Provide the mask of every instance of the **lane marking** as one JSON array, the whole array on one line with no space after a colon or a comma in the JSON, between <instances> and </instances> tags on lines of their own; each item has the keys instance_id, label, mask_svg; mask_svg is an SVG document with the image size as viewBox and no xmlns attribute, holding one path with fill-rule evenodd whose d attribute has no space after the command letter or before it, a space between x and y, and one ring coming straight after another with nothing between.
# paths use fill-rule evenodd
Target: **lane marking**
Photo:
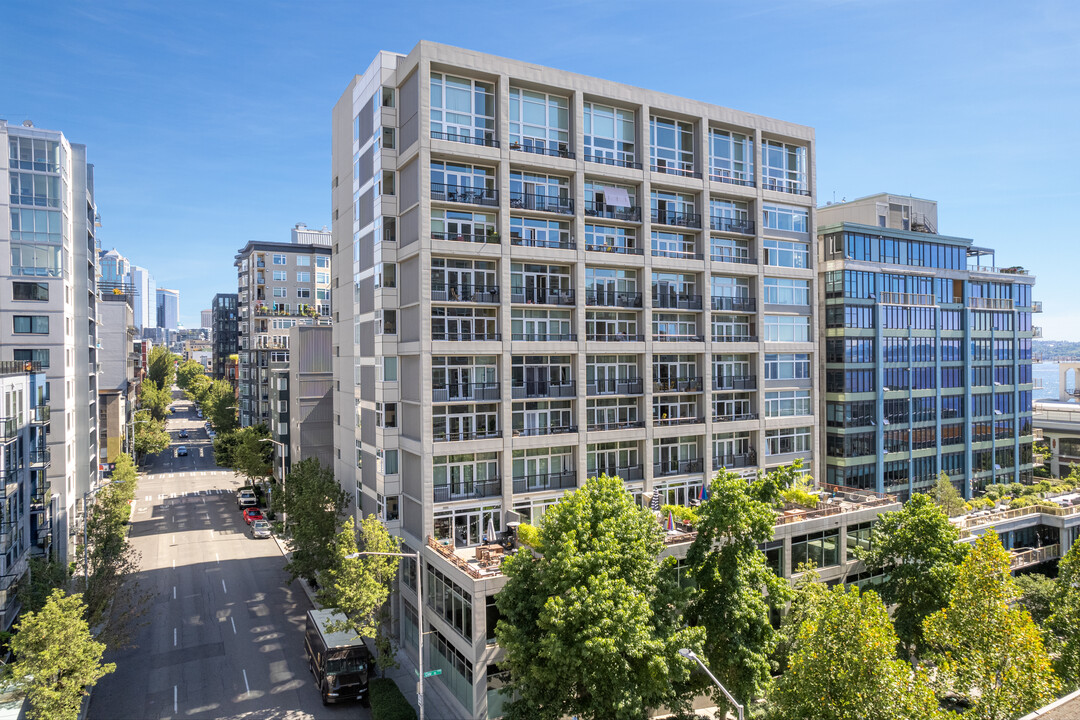
<instances>
[{"instance_id":1,"label":"lane marking","mask_svg":"<svg viewBox=\"0 0 1080 720\"><path fill-rule=\"evenodd\" d=\"M222 579L222 583L223 591L226 595L227 594L227 590L224 579Z\"/></svg>"},{"instance_id":2,"label":"lane marking","mask_svg":"<svg viewBox=\"0 0 1080 720\"><path fill-rule=\"evenodd\" d=\"M172 538L172 544L174 545L176 544L175 535L173 535Z\"/></svg>"},{"instance_id":3,"label":"lane marking","mask_svg":"<svg viewBox=\"0 0 1080 720\"><path fill-rule=\"evenodd\" d=\"M178 643L177 636L177 630L178 629L174 628L174 647L177 646L177 641Z\"/></svg>"},{"instance_id":4,"label":"lane marking","mask_svg":"<svg viewBox=\"0 0 1080 720\"><path fill-rule=\"evenodd\" d=\"M177 596L176 587L177 586L173 586L173 599L175 600Z\"/></svg>"},{"instance_id":5,"label":"lane marking","mask_svg":"<svg viewBox=\"0 0 1080 720\"><path fill-rule=\"evenodd\" d=\"M218 553L215 553L216 562L219 564L220 564L220 558Z\"/></svg>"},{"instance_id":6,"label":"lane marking","mask_svg":"<svg viewBox=\"0 0 1080 720\"><path fill-rule=\"evenodd\" d=\"M230 623L231 623L234 634L234 635L237 634L234 618L230 617Z\"/></svg>"},{"instance_id":7,"label":"lane marking","mask_svg":"<svg viewBox=\"0 0 1080 720\"><path fill-rule=\"evenodd\" d=\"M175 569L175 559L173 559L172 562L172 567L174 571Z\"/></svg>"},{"instance_id":8,"label":"lane marking","mask_svg":"<svg viewBox=\"0 0 1080 720\"><path fill-rule=\"evenodd\" d=\"M213 539L214 534L214 530L212 528L210 529L211 539ZM205 500L204 501L205 503Z\"/></svg>"},{"instance_id":9,"label":"lane marking","mask_svg":"<svg viewBox=\"0 0 1080 720\"><path fill-rule=\"evenodd\" d=\"M178 712L177 706L177 702L178 694L177 687L178 686L174 685L174 713Z\"/></svg>"},{"instance_id":10,"label":"lane marking","mask_svg":"<svg viewBox=\"0 0 1080 720\"><path fill-rule=\"evenodd\" d=\"M242 669L245 685L246 690L246 694L250 694L250 688L248 684L248 680L246 674L246 669Z\"/></svg>"}]
</instances>

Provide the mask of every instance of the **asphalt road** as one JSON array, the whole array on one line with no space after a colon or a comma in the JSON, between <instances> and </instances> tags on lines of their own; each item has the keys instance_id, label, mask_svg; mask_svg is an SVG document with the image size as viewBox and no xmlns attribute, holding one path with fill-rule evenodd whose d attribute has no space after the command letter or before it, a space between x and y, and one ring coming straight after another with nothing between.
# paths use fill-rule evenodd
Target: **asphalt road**
<instances>
[{"instance_id":1,"label":"asphalt road","mask_svg":"<svg viewBox=\"0 0 1080 720\"><path fill-rule=\"evenodd\" d=\"M277 542L251 538L233 494L243 481L214 463L211 442L191 403L174 390L174 411L167 424L173 437L171 449L148 460L138 483L131 538L141 557L138 583L152 596L135 635L135 648L106 653L106 660L117 663L117 671L103 679L93 691L89 714L91 720L141 720L171 718L245 718L303 720L317 718L370 718L369 711L354 703L324 707L307 664L303 639L305 614L312 606L298 583L289 583ZM187 445L188 457L175 457L176 446ZM176 436L184 428L192 437L183 441Z\"/></svg>"}]
</instances>

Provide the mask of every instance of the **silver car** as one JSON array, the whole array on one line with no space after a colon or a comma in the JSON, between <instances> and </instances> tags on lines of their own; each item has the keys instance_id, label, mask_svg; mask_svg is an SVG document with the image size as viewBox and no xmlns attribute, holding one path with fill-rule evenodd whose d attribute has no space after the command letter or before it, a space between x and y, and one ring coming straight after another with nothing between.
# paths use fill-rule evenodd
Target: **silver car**
<instances>
[{"instance_id":1,"label":"silver car","mask_svg":"<svg viewBox=\"0 0 1080 720\"><path fill-rule=\"evenodd\" d=\"M255 520L251 526L251 534L253 538L271 538L271 527L269 522L265 520Z\"/></svg>"}]
</instances>

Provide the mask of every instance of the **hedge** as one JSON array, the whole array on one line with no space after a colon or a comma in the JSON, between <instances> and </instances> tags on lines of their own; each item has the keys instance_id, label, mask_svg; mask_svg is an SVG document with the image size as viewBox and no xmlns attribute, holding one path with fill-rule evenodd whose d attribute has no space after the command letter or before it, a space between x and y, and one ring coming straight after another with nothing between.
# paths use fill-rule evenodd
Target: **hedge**
<instances>
[{"instance_id":1,"label":"hedge","mask_svg":"<svg viewBox=\"0 0 1080 720\"><path fill-rule=\"evenodd\" d=\"M369 688L372 720L416 720L417 716L416 712L403 695L395 682L388 678L377 678L370 681Z\"/></svg>"}]
</instances>

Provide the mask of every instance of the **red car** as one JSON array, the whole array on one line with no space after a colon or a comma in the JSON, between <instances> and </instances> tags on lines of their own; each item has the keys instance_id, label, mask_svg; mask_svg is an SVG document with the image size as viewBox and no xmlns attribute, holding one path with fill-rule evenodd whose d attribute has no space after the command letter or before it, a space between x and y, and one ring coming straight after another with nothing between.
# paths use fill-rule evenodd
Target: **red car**
<instances>
[{"instance_id":1,"label":"red car","mask_svg":"<svg viewBox=\"0 0 1080 720\"><path fill-rule=\"evenodd\" d=\"M252 524L255 520L261 520L265 519L260 509L253 507L252 508L248 508L243 511L243 515L245 520L248 525Z\"/></svg>"}]
</instances>

